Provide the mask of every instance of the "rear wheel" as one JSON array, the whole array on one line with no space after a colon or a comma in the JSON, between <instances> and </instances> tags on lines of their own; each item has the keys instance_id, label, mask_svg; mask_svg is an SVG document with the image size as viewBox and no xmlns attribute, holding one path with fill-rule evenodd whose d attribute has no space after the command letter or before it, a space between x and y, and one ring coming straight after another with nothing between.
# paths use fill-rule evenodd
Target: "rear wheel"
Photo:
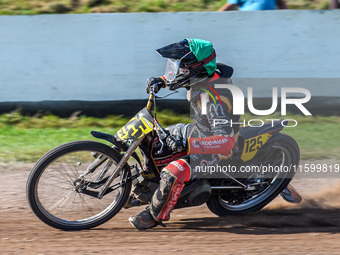
<instances>
[{"instance_id":1,"label":"rear wheel","mask_svg":"<svg viewBox=\"0 0 340 255\"><path fill-rule=\"evenodd\" d=\"M120 154L105 144L91 141L77 141L62 145L54 149L49 152L39 160L32 170L27 182L27 199L33 211L40 220L53 227L66 230L77 230L93 228L107 221L117 214L127 201L131 188L131 182L125 182L130 174L130 170L126 165L120 174L116 177L111 185L112 191L104 196L100 199L95 196L100 191L108 177L113 171L121 158ZM99 158L103 159L101 164L95 168L93 173L86 173L92 163Z\"/></svg>"},{"instance_id":2,"label":"rear wheel","mask_svg":"<svg viewBox=\"0 0 340 255\"><path fill-rule=\"evenodd\" d=\"M255 212L260 210L282 192L284 188L288 185L295 173L295 168L299 163L300 155L299 148L295 140L291 137L285 134L280 134L281 136L278 140L269 144L263 149L261 154L260 151L252 161L251 165L258 166L268 165L274 167L271 169L281 169L281 171L263 174L259 173L252 173L246 178L242 179L243 184L255 186L254 190L235 190L210 196L212 197L207 202L208 209L218 216L223 216L235 214ZM220 185L224 185L226 181L222 181Z\"/></svg>"}]
</instances>

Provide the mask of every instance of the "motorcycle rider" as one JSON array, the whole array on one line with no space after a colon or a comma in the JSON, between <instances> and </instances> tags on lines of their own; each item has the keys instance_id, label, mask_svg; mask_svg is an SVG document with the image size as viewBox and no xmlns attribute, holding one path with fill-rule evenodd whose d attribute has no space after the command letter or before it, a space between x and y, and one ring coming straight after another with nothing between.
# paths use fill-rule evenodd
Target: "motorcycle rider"
<instances>
[{"instance_id":1,"label":"motorcycle rider","mask_svg":"<svg viewBox=\"0 0 340 255\"><path fill-rule=\"evenodd\" d=\"M167 146L172 153L169 157L163 157L161 161L154 157L155 164L159 167L165 166L161 171L159 186L153 195L149 206L137 215L129 218L130 223L137 229L142 230L152 228L169 219L171 213L186 182L196 177L193 165L202 165L202 155L211 155L211 162L218 162L222 158L230 157L237 138L239 126L229 123L239 121L239 116L232 116L232 96L229 90L215 86L215 84L229 83L233 68L223 65L217 70L215 50L210 42L204 40L187 38L179 42L168 45L157 50L161 56L168 59L165 75L157 78L151 77L146 81L146 90L149 94L152 88L156 94L162 88L168 87L171 91L182 87L187 89L187 98L193 110L195 122L190 124L179 124L168 127L170 135L166 140ZM176 154L181 156L180 159L173 160Z\"/></svg>"}]
</instances>

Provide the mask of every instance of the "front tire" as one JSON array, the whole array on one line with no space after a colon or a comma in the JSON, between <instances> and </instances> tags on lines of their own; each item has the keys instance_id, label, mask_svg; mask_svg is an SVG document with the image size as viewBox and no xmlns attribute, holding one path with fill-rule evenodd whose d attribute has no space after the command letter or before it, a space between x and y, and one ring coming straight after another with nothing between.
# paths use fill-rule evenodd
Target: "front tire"
<instances>
[{"instance_id":1,"label":"front tire","mask_svg":"<svg viewBox=\"0 0 340 255\"><path fill-rule=\"evenodd\" d=\"M104 184L93 185L101 180L106 180L120 160L122 156L113 149L104 144L92 141L76 141L64 144L50 151L39 160L30 173L27 183L27 199L33 211L40 220L52 227L65 230L79 230L93 228L106 222L118 213L127 201L131 188L131 182L123 183L130 174L129 166L125 166L120 174L111 185L116 185L117 189L106 195L100 199L85 193L84 190L90 190L90 192L98 192ZM91 173L86 174L83 178L81 175L85 173L89 166L100 155L107 159Z\"/></svg>"},{"instance_id":2,"label":"front tire","mask_svg":"<svg viewBox=\"0 0 340 255\"><path fill-rule=\"evenodd\" d=\"M256 156L251 164L259 165L263 163L263 161L272 163L270 164L281 166L288 171L279 173L275 176L271 176L270 185L256 194L249 195L247 194L241 194L246 197L241 201L236 199L231 196L227 196L218 194L212 195L210 199L207 201L207 205L210 211L219 216L224 216L237 214L257 212L269 203L278 195L282 192L285 187L289 184L295 173L296 166L299 164L300 154L298 145L294 139L288 135L280 133L281 137L273 143L268 144L266 149L270 153L263 153Z\"/></svg>"}]
</instances>

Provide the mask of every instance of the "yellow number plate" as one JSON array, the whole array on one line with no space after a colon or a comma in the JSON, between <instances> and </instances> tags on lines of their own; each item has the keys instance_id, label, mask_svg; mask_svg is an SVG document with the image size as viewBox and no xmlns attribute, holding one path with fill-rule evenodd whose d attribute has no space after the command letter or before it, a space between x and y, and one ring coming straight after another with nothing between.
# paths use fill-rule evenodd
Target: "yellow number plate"
<instances>
[{"instance_id":1,"label":"yellow number plate","mask_svg":"<svg viewBox=\"0 0 340 255\"><path fill-rule=\"evenodd\" d=\"M241 156L241 160L246 161L247 161L253 158L257 152L267 141L272 135L267 133L251 138L250 138L244 141L244 146L243 151Z\"/></svg>"},{"instance_id":2,"label":"yellow number plate","mask_svg":"<svg viewBox=\"0 0 340 255\"><path fill-rule=\"evenodd\" d=\"M124 140L131 139L136 140L147 134L153 130L153 124L141 114L138 114L130 120L126 125L119 130L116 134L119 139Z\"/></svg>"}]
</instances>

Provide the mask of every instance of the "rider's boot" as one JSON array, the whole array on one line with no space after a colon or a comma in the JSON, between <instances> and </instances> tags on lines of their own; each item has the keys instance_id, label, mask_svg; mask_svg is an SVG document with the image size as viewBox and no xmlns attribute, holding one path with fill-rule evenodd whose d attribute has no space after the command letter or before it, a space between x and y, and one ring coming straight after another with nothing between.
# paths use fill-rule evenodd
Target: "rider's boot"
<instances>
[{"instance_id":1,"label":"rider's boot","mask_svg":"<svg viewBox=\"0 0 340 255\"><path fill-rule=\"evenodd\" d=\"M133 226L139 230L144 230L149 229L155 227L160 224L160 222L154 219L149 210L149 208L144 209L142 212L135 216L131 216L129 219L129 221Z\"/></svg>"},{"instance_id":2,"label":"rider's boot","mask_svg":"<svg viewBox=\"0 0 340 255\"><path fill-rule=\"evenodd\" d=\"M132 225L138 229L141 230L149 229L158 225L165 226L162 222L169 220L171 211L172 211L184 186L184 182L189 181L190 177L190 166L186 160L182 159L172 162L162 170L160 175L161 179L158 187L153 196L149 207L136 216L130 217L129 220Z\"/></svg>"}]
</instances>

